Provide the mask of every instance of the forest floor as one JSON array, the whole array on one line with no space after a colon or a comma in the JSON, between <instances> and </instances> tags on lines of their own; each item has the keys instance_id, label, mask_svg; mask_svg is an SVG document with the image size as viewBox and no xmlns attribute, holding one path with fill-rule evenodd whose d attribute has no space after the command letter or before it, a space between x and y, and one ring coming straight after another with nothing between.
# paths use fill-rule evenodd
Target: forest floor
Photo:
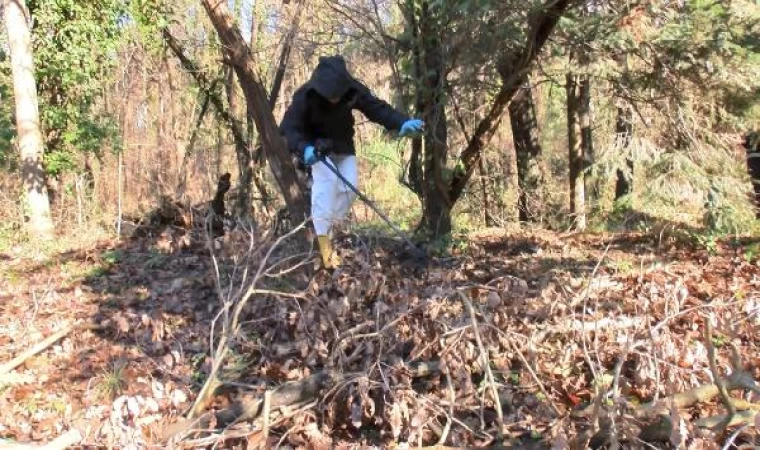
<instances>
[{"instance_id":1,"label":"forest floor","mask_svg":"<svg viewBox=\"0 0 760 450\"><path fill-rule=\"evenodd\" d=\"M518 448L582 448L620 445L624 448L719 448L731 439L735 445L760 445L760 390L752 383L760 377L760 248L755 240L731 238L699 246L666 234L564 234L545 231L513 232L493 230L468 236L453 252L424 266L408 259L393 240L347 233L338 239L345 265L333 274L315 270L285 244L271 252L260 277L254 276L272 242L250 242L247 234L235 230L220 241L214 260L204 241L166 229L119 241L107 239L52 254L31 256L28 243L0 252L0 373L0 436L11 441L44 443L74 428L83 438L81 445L124 448L275 448L326 448L447 446L452 447L503 445ZM224 384L203 408L203 421L171 437L168 432L188 412L213 366L213 355L223 328L220 297L237 302L255 279L257 284L240 315L240 333L232 338L219 375ZM727 380L737 415L726 430L709 430L726 410L712 382L714 370ZM60 330L59 338L18 365L5 364ZM256 405L246 420L230 421L244 405ZM711 339L706 339L707 323L712 323Z\"/></svg>"}]
</instances>

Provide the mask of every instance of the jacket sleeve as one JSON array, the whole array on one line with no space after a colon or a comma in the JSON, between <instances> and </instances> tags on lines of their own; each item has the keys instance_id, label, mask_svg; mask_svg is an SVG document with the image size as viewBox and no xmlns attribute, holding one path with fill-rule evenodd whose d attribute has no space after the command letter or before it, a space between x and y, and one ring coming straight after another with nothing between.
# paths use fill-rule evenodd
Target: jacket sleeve
<instances>
[{"instance_id":1,"label":"jacket sleeve","mask_svg":"<svg viewBox=\"0 0 760 450\"><path fill-rule=\"evenodd\" d=\"M306 130L305 124L306 110L306 99L305 90L299 89L294 95L290 105L284 114L280 127L280 131L286 141L289 150L300 158L304 151L305 147L309 145L309 134Z\"/></svg>"},{"instance_id":2,"label":"jacket sleeve","mask_svg":"<svg viewBox=\"0 0 760 450\"><path fill-rule=\"evenodd\" d=\"M396 110L390 105L384 101L374 96L370 90L365 86L357 82L358 88L357 98L355 106L361 112L370 120L385 127L388 130L393 130L398 131L405 121L409 120L409 117Z\"/></svg>"}]
</instances>

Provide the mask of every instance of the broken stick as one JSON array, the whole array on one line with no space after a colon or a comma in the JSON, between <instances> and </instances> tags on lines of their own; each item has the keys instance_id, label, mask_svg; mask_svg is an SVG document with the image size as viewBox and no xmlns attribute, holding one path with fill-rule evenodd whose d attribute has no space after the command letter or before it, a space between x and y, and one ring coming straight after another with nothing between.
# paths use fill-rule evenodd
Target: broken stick
<instances>
[{"instance_id":1,"label":"broken stick","mask_svg":"<svg viewBox=\"0 0 760 450\"><path fill-rule=\"evenodd\" d=\"M3 441L0 441L0 450L62 450L79 443L82 439L82 435L77 430L72 429L47 444L39 446L35 445L21 444Z\"/></svg>"},{"instance_id":2,"label":"broken stick","mask_svg":"<svg viewBox=\"0 0 760 450\"><path fill-rule=\"evenodd\" d=\"M487 379L491 389L497 417L499 421L498 434L499 439L502 440L504 436L504 419L500 400L494 377L490 367L490 359L486 349L481 339L475 312L471 302L463 292L457 291L461 299L467 308L470 315L473 332L483 360L483 364Z\"/></svg>"},{"instance_id":3,"label":"broken stick","mask_svg":"<svg viewBox=\"0 0 760 450\"><path fill-rule=\"evenodd\" d=\"M14 358L10 361L0 366L0 375L6 374L20 365L33 356L43 351L51 346L74 330L77 329L99 329L103 327L97 324L89 323L81 323L66 326L60 330L32 347Z\"/></svg>"}]
</instances>

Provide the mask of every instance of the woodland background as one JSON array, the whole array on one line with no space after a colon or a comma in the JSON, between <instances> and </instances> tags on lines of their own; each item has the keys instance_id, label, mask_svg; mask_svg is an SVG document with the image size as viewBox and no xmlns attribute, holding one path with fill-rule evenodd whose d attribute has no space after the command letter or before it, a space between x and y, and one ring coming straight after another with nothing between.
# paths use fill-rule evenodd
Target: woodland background
<instances>
[{"instance_id":1,"label":"woodland background","mask_svg":"<svg viewBox=\"0 0 760 450\"><path fill-rule=\"evenodd\" d=\"M0 436L20 442L43 442L59 437L94 445L229 448L429 445L558 448L734 448L758 445L760 304L758 224L745 142L756 145L760 121L760 5L754 1L273 0L4 0L0 55L0 356ZM353 73L379 97L426 123L424 137L404 140L357 115L360 188L434 256L432 266L414 266L375 214L357 201L349 227L335 238L347 264L334 275L309 269L312 251L292 242L309 195L274 127L321 55L344 54ZM9 35L21 22L8 20L12 2L27 6L44 157L37 173L19 154ZM223 174L231 174L232 189L226 195L228 233L212 242L202 228ZM203 418L196 431L182 419ZM53 226L34 230L35 216Z\"/></svg>"}]
</instances>

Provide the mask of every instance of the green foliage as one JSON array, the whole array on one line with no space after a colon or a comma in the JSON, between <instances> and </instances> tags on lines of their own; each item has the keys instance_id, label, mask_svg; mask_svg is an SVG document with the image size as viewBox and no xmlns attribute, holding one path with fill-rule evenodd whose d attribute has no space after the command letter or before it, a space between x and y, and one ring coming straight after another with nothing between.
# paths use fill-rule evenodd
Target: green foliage
<instances>
[{"instance_id":1,"label":"green foliage","mask_svg":"<svg viewBox=\"0 0 760 450\"><path fill-rule=\"evenodd\" d=\"M0 166L14 171L18 158L12 144L15 131L13 121L13 110L14 104L12 94L12 83L9 59L3 50L6 44L6 36L3 29L0 33Z\"/></svg>"},{"instance_id":2,"label":"green foliage","mask_svg":"<svg viewBox=\"0 0 760 450\"><path fill-rule=\"evenodd\" d=\"M102 370L101 374L98 378L98 382L95 387L95 391L101 399L108 400L112 400L121 395L124 390L127 386L124 371L126 367L126 363L117 361L111 363L108 368Z\"/></svg>"},{"instance_id":3,"label":"green foliage","mask_svg":"<svg viewBox=\"0 0 760 450\"><path fill-rule=\"evenodd\" d=\"M47 152L47 171L54 175L77 168L77 157L80 152L99 154L105 145L116 147L116 126L110 118L100 114L96 107L98 101L102 96L117 61L117 51L119 46L125 9L124 0L100 0L87 2L71 0L32 0L27 3L34 19L32 33L34 55L42 124Z\"/></svg>"},{"instance_id":4,"label":"green foliage","mask_svg":"<svg viewBox=\"0 0 760 450\"><path fill-rule=\"evenodd\" d=\"M14 135L14 125L12 122L12 110L11 92L10 84L4 83L8 79L2 72L3 70L0 66L0 166L12 169L16 166L18 158L12 144L12 140Z\"/></svg>"}]
</instances>

